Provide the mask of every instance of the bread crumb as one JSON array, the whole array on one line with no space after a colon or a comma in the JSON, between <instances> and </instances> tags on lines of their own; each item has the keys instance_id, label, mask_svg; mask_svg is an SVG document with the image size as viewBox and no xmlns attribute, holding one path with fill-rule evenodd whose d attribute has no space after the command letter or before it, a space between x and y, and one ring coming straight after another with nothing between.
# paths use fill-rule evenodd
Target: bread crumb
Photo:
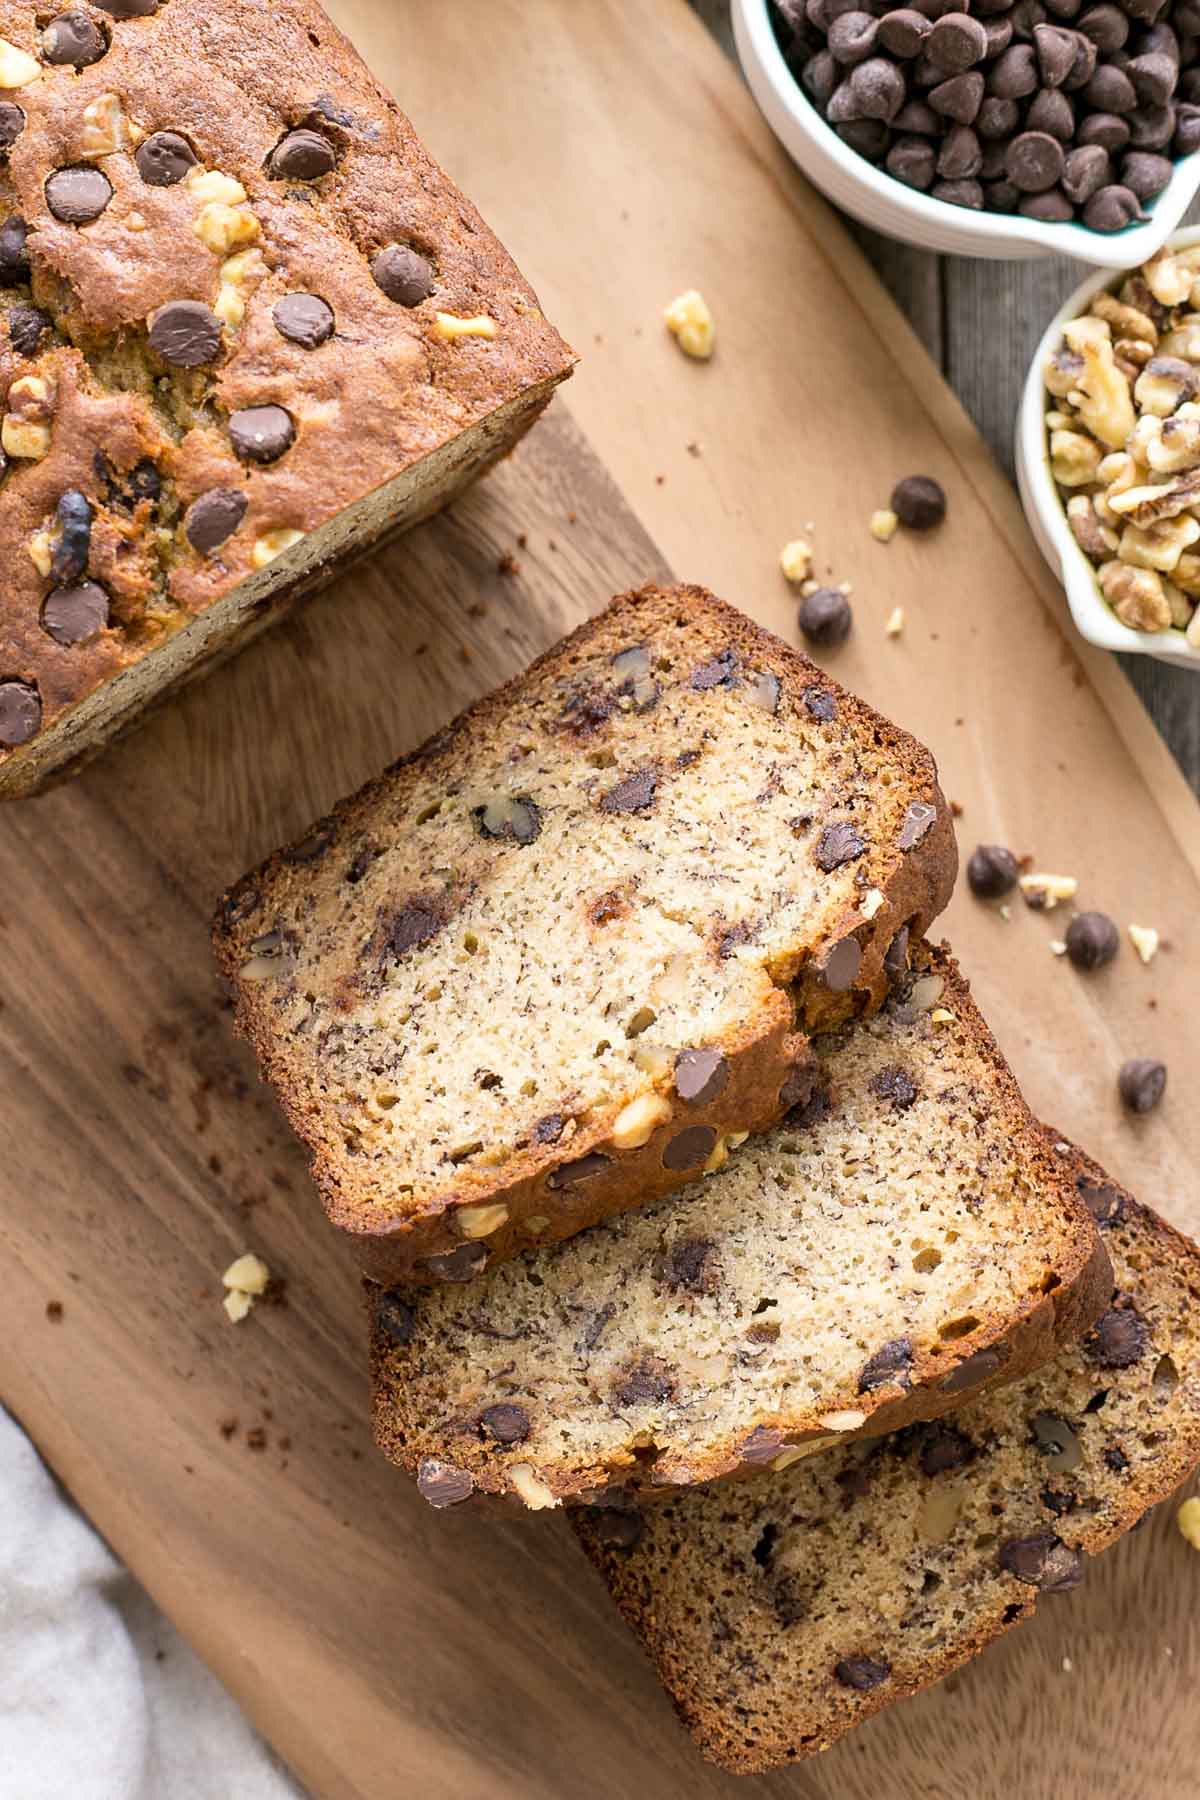
<instances>
[{"instance_id":1,"label":"bread crumb","mask_svg":"<svg viewBox=\"0 0 1200 1800\"><path fill-rule=\"evenodd\" d=\"M779 559L780 567L787 580L794 583L807 581L811 577L812 563L812 550L810 544L802 537L788 542L782 549Z\"/></svg>"},{"instance_id":2,"label":"bread crumb","mask_svg":"<svg viewBox=\"0 0 1200 1800\"><path fill-rule=\"evenodd\" d=\"M897 606L890 614L885 625L885 632L888 637L893 638L899 637L903 631L905 624L905 613L903 607Z\"/></svg>"},{"instance_id":3,"label":"bread crumb","mask_svg":"<svg viewBox=\"0 0 1200 1800\"><path fill-rule=\"evenodd\" d=\"M710 308L698 290L690 289L681 294L666 307L663 315L666 326L687 356L705 361L712 356L715 345L715 324Z\"/></svg>"},{"instance_id":4,"label":"bread crumb","mask_svg":"<svg viewBox=\"0 0 1200 1800\"><path fill-rule=\"evenodd\" d=\"M1200 1551L1200 1497L1192 1497L1182 1503L1177 1511L1176 1520L1180 1532L1193 1549Z\"/></svg>"},{"instance_id":5,"label":"bread crumb","mask_svg":"<svg viewBox=\"0 0 1200 1800\"><path fill-rule=\"evenodd\" d=\"M1061 1668L1064 1673L1071 1673L1073 1670L1073 1663L1070 1657L1064 1655L1061 1660Z\"/></svg>"},{"instance_id":6,"label":"bread crumb","mask_svg":"<svg viewBox=\"0 0 1200 1800\"><path fill-rule=\"evenodd\" d=\"M694 458L700 458L703 453L702 444L696 440L692 440L687 443L686 448L688 454Z\"/></svg>"},{"instance_id":7,"label":"bread crumb","mask_svg":"<svg viewBox=\"0 0 1200 1800\"><path fill-rule=\"evenodd\" d=\"M264 1292L270 1279L270 1272L266 1264L253 1253L245 1253L229 1266L222 1277L223 1286L256 1296Z\"/></svg>"},{"instance_id":8,"label":"bread crumb","mask_svg":"<svg viewBox=\"0 0 1200 1800\"><path fill-rule=\"evenodd\" d=\"M869 521L869 529L872 536L878 541L888 543L897 530L899 523L898 515L888 507L872 512Z\"/></svg>"},{"instance_id":9,"label":"bread crumb","mask_svg":"<svg viewBox=\"0 0 1200 1800\"><path fill-rule=\"evenodd\" d=\"M48 1321L59 1324L64 1318L64 1308L62 1302L57 1300L51 1300L46 1303L45 1314Z\"/></svg>"},{"instance_id":10,"label":"bread crumb","mask_svg":"<svg viewBox=\"0 0 1200 1800\"><path fill-rule=\"evenodd\" d=\"M961 803L952 799L949 803L950 811L953 818L957 819L963 817L965 809Z\"/></svg>"},{"instance_id":11,"label":"bread crumb","mask_svg":"<svg viewBox=\"0 0 1200 1800\"><path fill-rule=\"evenodd\" d=\"M220 1435L227 1441L233 1437L238 1428L238 1421L236 1417L231 1416L219 1421L219 1427Z\"/></svg>"},{"instance_id":12,"label":"bread crumb","mask_svg":"<svg viewBox=\"0 0 1200 1800\"><path fill-rule=\"evenodd\" d=\"M1049 941L1049 947L1052 953L1056 956L1064 956L1067 952L1067 945L1064 940L1057 939Z\"/></svg>"},{"instance_id":13,"label":"bread crumb","mask_svg":"<svg viewBox=\"0 0 1200 1800\"><path fill-rule=\"evenodd\" d=\"M250 1427L246 1434L246 1446L253 1451L264 1451L267 1446L267 1434L264 1428L260 1426Z\"/></svg>"},{"instance_id":14,"label":"bread crumb","mask_svg":"<svg viewBox=\"0 0 1200 1800\"><path fill-rule=\"evenodd\" d=\"M521 566L514 554L506 551L499 558L497 566L497 573L507 577L517 577L521 572Z\"/></svg>"},{"instance_id":15,"label":"bread crumb","mask_svg":"<svg viewBox=\"0 0 1200 1800\"><path fill-rule=\"evenodd\" d=\"M1128 928L1129 938L1141 962L1146 966L1152 961L1160 946L1160 937L1156 928L1130 924Z\"/></svg>"}]
</instances>

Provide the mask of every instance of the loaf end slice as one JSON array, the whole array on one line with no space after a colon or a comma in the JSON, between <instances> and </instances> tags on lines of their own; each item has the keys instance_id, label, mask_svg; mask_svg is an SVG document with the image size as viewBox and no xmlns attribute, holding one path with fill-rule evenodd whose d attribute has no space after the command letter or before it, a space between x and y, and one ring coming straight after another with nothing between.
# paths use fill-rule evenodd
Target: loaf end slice
<instances>
[{"instance_id":1,"label":"loaf end slice","mask_svg":"<svg viewBox=\"0 0 1200 1800\"><path fill-rule=\"evenodd\" d=\"M709 1758L736 1772L759 1771L821 1751L870 1715L944 1677L1036 1609L1043 1595L1061 1595L1085 1578L1089 1562L1169 1495L1200 1459L1200 1251L1109 1179L1090 1159L1049 1133L1046 1141L1098 1221L1112 1261L1113 1287L1095 1329L1016 1385L971 1399L952 1419L839 1448L756 1483L680 1495L654 1510L576 1511L572 1521L582 1544L649 1653L683 1720Z\"/></svg>"},{"instance_id":2,"label":"loaf end slice","mask_svg":"<svg viewBox=\"0 0 1200 1800\"><path fill-rule=\"evenodd\" d=\"M815 1041L819 1080L813 1098L776 1129L737 1148L720 1171L641 1211L630 1211L559 1245L525 1253L464 1288L380 1290L373 1295L372 1374L375 1439L434 1502L506 1495L538 1507L634 1490L646 1495L785 1466L821 1448L948 1412L986 1385L1015 1380L1081 1332L1105 1305L1112 1279L1099 1233L1068 1172L1044 1141L950 956L920 943L882 1012Z\"/></svg>"},{"instance_id":3,"label":"loaf end slice","mask_svg":"<svg viewBox=\"0 0 1200 1800\"><path fill-rule=\"evenodd\" d=\"M238 1020L301 1138L331 1218L352 1237L365 1273L381 1281L458 1282L532 1244L549 1243L718 1167L732 1139L764 1129L811 1090L812 1062L805 1034L877 1006L886 992L886 962L945 905L956 873L953 834L931 756L793 650L698 587L648 587L626 594L228 893L215 924L217 958L235 993Z\"/></svg>"}]
</instances>

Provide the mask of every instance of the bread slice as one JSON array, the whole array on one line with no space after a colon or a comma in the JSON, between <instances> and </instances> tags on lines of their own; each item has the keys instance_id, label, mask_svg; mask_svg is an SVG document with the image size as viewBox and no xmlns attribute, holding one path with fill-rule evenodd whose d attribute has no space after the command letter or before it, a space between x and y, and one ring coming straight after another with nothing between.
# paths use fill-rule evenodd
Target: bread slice
<instances>
[{"instance_id":1,"label":"bread slice","mask_svg":"<svg viewBox=\"0 0 1200 1800\"><path fill-rule=\"evenodd\" d=\"M311 1157L332 1220L352 1236L365 1272L380 1280L461 1281L531 1243L550 1242L689 1180L721 1159L728 1134L762 1130L808 1090L807 1045L797 1029L832 1024L883 999L885 957L900 933L922 928L947 902L956 869L952 830L929 755L799 655L700 588L647 588L625 596L242 882L225 898L216 929L217 956L235 991L239 1020Z\"/></svg>"},{"instance_id":2,"label":"bread slice","mask_svg":"<svg viewBox=\"0 0 1200 1800\"><path fill-rule=\"evenodd\" d=\"M821 1086L780 1128L737 1149L721 1173L643 1211L628 1213L554 1248L526 1253L467 1289L411 1290L378 1297L372 1337L375 1432L381 1449L414 1474L434 1505L475 1492L515 1495L535 1507L626 1487L651 1491L780 1466L843 1437L883 1431L954 1409L969 1388L1022 1375L1091 1323L1109 1294L1110 1270L1093 1221L1028 1111L952 960L919 944L910 970L880 1014L816 1041Z\"/></svg>"},{"instance_id":3,"label":"bread slice","mask_svg":"<svg viewBox=\"0 0 1200 1800\"><path fill-rule=\"evenodd\" d=\"M1097 1219L1111 1255L1115 1288L1095 1331L1017 1385L973 1399L949 1421L838 1448L759 1482L680 1495L647 1511L579 1511L574 1526L706 1756L736 1772L758 1771L823 1750L867 1716L947 1675L1036 1608L1040 1597L1075 1587L1088 1563L1169 1494L1200 1458L1200 1250L1118 1187L1089 1159L1048 1134L1047 1140Z\"/></svg>"}]
</instances>

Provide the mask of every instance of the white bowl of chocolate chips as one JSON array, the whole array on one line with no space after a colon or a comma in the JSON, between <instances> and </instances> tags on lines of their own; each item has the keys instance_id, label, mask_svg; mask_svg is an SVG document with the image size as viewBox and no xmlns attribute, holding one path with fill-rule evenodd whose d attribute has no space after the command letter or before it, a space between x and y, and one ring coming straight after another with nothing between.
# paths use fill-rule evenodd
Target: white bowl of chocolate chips
<instances>
[{"instance_id":1,"label":"white bowl of chocolate chips","mask_svg":"<svg viewBox=\"0 0 1200 1800\"><path fill-rule=\"evenodd\" d=\"M735 36L745 76L772 129L807 176L846 212L887 235L938 251L1000 260L1062 254L1108 269L1127 268L1151 257L1178 224L1200 185L1200 0L916 0L912 6L888 7L884 0L732 0Z\"/></svg>"}]
</instances>

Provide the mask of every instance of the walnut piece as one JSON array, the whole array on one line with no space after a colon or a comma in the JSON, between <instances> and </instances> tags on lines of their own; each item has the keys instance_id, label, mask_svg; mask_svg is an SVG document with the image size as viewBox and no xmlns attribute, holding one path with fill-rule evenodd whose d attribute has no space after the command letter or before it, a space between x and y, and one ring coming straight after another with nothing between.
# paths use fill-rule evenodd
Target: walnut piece
<instances>
[{"instance_id":1,"label":"walnut piece","mask_svg":"<svg viewBox=\"0 0 1200 1800\"><path fill-rule=\"evenodd\" d=\"M1111 561L1101 567L1098 578L1102 592L1121 622L1136 630L1150 632L1168 629L1170 624L1170 611L1159 574L1152 569L1132 567L1121 561Z\"/></svg>"}]
</instances>

